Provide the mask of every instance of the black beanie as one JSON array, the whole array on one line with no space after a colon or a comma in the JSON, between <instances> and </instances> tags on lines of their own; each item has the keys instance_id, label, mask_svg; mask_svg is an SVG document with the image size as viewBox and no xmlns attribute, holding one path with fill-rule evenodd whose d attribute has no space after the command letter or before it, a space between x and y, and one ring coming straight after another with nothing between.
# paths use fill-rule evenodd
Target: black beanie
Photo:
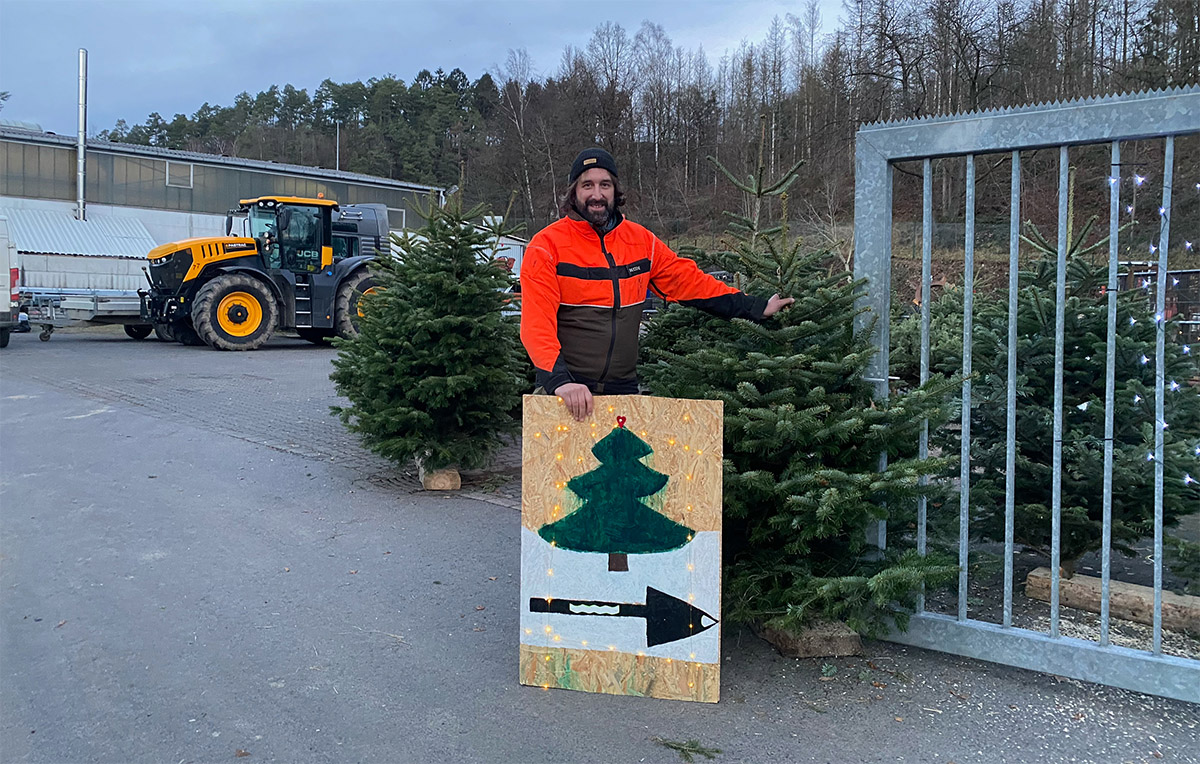
<instances>
[{"instance_id":1,"label":"black beanie","mask_svg":"<svg viewBox=\"0 0 1200 764\"><path fill-rule=\"evenodd\" d=\"M615 178L618 174L615 160L610 153L603 149L597 147L583 150L575 159L572 165L568 179L568 185L573 184L581 174L588 170L598 168L608 170Z\"/></svg>"}]
</instances>

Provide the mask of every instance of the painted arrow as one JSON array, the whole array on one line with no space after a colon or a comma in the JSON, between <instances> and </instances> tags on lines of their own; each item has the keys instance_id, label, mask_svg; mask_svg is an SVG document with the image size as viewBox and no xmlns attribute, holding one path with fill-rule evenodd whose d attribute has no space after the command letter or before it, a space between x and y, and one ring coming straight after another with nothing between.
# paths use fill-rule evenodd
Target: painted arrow
<instances>
[{"instance_id":1,"label":"painted arrow","mask_svg":"<svg viewBox=\"0 0 1200 764\"><path fill-rule=\"evenodd\" d=\"M646 640L650 647L690 637L705 631L718 621L689 603L650 587L646 588L646 603L619 603L547 598L531 598L529 602L530 612L588 616L639 617L646 619Z\"/></svg>"}]
</instances>

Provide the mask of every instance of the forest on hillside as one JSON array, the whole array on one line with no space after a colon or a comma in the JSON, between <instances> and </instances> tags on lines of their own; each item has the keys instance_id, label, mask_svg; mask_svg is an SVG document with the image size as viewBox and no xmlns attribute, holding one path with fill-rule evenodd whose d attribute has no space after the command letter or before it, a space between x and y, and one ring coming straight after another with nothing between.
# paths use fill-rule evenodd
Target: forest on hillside
<instances>
[{"instance_id":1,"label":"forest on hillside","mask_svg":"<svg viewBox=\"0 0 1200 764\"><path fill-rule=\"evenodd\" d=\"M815 0L809 0L793 14L771 20L762 37L710 60L707 51L674 45L665 26L647 20L633 33L611 22L597 26L585 48L566 47L553 75L539 76L526 50L510 50L502 68L471 79L464 71L421 71L408 82L390 74L357 82L323 81L311 94L290 84L238 95L227 107L205 103L189 116L150 114L142 123L117 122L100 139L333 168L340 144L340 169L459 189L469 203L482 202L533 232L554 219L570 162L579 148L598 143L617 156L636 217L669 239L701 237L724 229L720 213L742 203L707 157L712 156L742 176L754 169L761 147L768 174L780 174L797 161L805 162L787 210L796 224L832 242L853 218L854 131L868 123L1200 83L1200 0L845 0L842 27L827 30ZM962 197L961 165L946 162L936 185L939 216L952 220ZM1200 146L1189 142L1177 148L1176 160L1186 173L1200 174ZM1094 174L1109 173L1101 151ZM1031 172L1044 165L1053 177L1053 162L1033 162Z\"/></svg>"}]
</instances>

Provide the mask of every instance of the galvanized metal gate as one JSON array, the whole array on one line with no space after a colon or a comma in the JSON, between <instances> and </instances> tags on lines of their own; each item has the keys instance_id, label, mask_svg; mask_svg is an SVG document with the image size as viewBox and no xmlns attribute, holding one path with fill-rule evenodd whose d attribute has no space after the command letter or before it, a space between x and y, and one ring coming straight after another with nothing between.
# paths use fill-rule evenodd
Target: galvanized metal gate
<instances>
[{"instance_id":1,"label":"galvanized metal gate","mask_svg":"<svg viewBox=\"0 0 1200 764\"><path fill-rule=\"evenodd\" d=\"M1200 132L1200 87L1194 87L863 127L856 136L855 276L868 279L864 300L879 321L875 325L878 352L869 373L882 398L888 395L894 163L923 159L921 381L928 380L933 197L931 163L934 158L966 157L964 258L963 401L971 401L973 276L975 264L975 160L981 154L1011 152L1011 190L1007 426L1007 486L1003 623L995 624L970 618L967 605L970 490L959 490L959 572L957 616L918 611L906 633L894 632L891 641L1200 703L1200 661L1164 654L1162 648L1164 320L1171 217L1175 138ZM1109 611L1117 271L1122 142L1154 138L1165 141L1157 272L1155 495L1153 645L1148 651L1112 645L1109 636ZM1063 409L1064 314L1068 239L1068 147L1106 143L1111 144L1106 422L1100 639L1093 641L1064 636L1060 631L1060 552ZM1049 634L1012 625L1014 539L1013 479L1016 430L1016 309L1020 207L1021 150L1059 147L1056 343L1054 378L1050 621ZM970 485L971 406L963 405L960 486ZM927 508L923 500L918 506L917 546L922 555L926 550ZM887 543L884 527L872 533L878 546ZM922 456L928 453L928 430L919 443Z\"/></svg>"}]
</instances>

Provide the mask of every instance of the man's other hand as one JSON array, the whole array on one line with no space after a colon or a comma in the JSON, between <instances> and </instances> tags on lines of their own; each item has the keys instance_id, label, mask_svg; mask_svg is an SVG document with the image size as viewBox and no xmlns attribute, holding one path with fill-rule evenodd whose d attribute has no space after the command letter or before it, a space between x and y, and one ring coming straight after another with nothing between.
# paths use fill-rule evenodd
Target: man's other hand
<instances>
[{"instance_id":1,"label":"man's other hand","mask_svg":"<svg viewBox=\"0 0 1200 764\"><path fill-rule=\"evenodd\" d=\"M790 297L783 298L778 294L774 294L768 301L767 306L764 310L763 317L766 318L771 316L795 302L795 299Z\"/></svg>"},{"instance_id":2,"label":"man's other hand","mask_svg":"<svg viewBox=\"0 0 1200 764\"><path fill-rule=\"evenodd\" d=\"M594 407L592 393L587 386L577 383L567 383L556 389L553 393L562 399L568 411L575 420L582 422L593 414Z\"/></svg>"}]
</instances>

